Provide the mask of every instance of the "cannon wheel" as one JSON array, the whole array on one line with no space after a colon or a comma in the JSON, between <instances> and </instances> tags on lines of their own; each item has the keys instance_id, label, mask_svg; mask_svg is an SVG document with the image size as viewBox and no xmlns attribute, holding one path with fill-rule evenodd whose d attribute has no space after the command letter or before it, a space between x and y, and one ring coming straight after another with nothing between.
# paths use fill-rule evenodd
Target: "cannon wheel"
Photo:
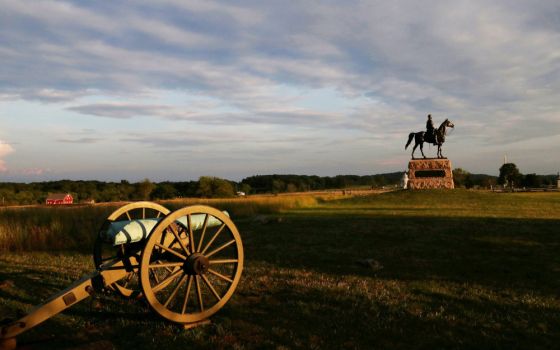
<instances>
[{"instance_id":1,"label":"cannon wheel","mask_svg":"<svg viewBox=\"0 0 560 350\"><path fill-rule=\"evenodd\" d=\"M106 232L111 222L123 220L127 220L164 217L171 211L156 203L146 201L130 203L119 208L109 215L101 227L95 241L94 246L93 258L96 269L99 269L102 264L114 259L128 257L128 259L122 259L130 270L129 274L122 280L111 285L111 288L115 289L122 295L126 297L139 297L141 293L138 276L138 267L140 260L140 256L143 243L124 244L116 246L106 242L101 236L102 233Z\"/></svg>"},{"instance_id":2,"label":"cannon wheel","mask_svg":"<svg viewBox=\"0 0 560 350\"><path fill-rule=\"evenodd\" d=\"M215 208L198 205L182 208L168 215L153 229L142 254L140 269L140 276L142 291L153 310L166 319L179 323L197 323L207 319L225 305L233 294L241 276L244 258L241 237L236 227L227 215ZM204 220L202 225L190 225L195 215ZM176 219L186 217L187 225L182 225ZM187 235L188 241L182 237ZM215 225L208 225L211 221Z\"/></svg>"}]
</instances>

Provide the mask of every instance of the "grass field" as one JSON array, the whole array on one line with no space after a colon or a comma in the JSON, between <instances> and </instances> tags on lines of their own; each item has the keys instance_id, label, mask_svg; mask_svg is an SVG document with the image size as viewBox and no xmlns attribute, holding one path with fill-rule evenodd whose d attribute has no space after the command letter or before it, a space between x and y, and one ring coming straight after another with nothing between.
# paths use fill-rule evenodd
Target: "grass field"
<instances>
[{"instance_id":1,"label":"grass field","mask_svg":"<svg viewBox=\"0 0 560 350\"><path fill-rule=\"evenodd\" d=\"M243 238L246 260L242 279L234 296L212 319L211 325L189 330L183 330L153 315L145 303L127 300L111 295L102 295L90 302L85 301L24 334L18 340L31 349L87 348L248 349L542 349L559 348L560 341L560 193L496 193L456 190L452 191L393 192L362 197L273 197L269 200L212 202L215 206L230 210ZM82 247L93 242L85 232L92 235L105 216L115 208L96 206L89 208L0 210L0 315L13 315L29 309L92 269L91 255ZM59 228L65 237L78 236L61 244L54 235ZM39 239L46 232L42 245L26 245L30 239ZM267 220L254 220L259 215L267 215Z\"/></svg>"}]
</instances>

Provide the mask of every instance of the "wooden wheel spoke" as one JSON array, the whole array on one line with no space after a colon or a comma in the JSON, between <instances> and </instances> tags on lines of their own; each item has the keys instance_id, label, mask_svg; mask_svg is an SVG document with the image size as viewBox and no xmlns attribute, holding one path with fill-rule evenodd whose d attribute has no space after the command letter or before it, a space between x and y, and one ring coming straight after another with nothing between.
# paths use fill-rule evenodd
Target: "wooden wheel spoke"
<instances>
[{"instance_id":1,"label":"wooden wheel spoke","mask_svg":"<svg viewBox=\"0 0 560 350\"><path fill-rule=\"evenodd\" d=\"M169 271L171 271L167 268L172 267L176 267L184 265L184 263L182 262L178 262L174 263L166 263L154 264L150 264L148 267L151 269L161 268L165 268Z\"/></svg>"},{"instance_id":2,"label":"wooden wheel spoke","mask_svg":"<svg viewBox=\"0 0 560 350\"><path fill-rule=\"evenodd\" d=\"M178 257L182 259L182 260L186 260L187 258L187 257L179 253L174 250L163 245L158 243L155 243L155 247L156 246Z\"/></svg>"},{"instance_id":3,"label":"wooden wheel spoke","mask_svg":"<svg viewBox=\"0 0 560 350\"><path fill-rule=\"evenodd\" d=\"M170 272L164 276L166 277L163 278L166 278L170 276L174 273L182 269L179 267L175 267L172 269L166 269L166 271Z\"/></svg>"},{"instance_id":4,"label":"wooden wheel spoke","mask_svg":"<svg viewBox=\"0 0 560 350\"><path fill-rule=\"evenodd\" d=\"M209 264L211 265L216 264L227 264L238 263L239 260L237 259L216 259L214 260L209 260Z\"/></svg>"},{"instance_id":5,"label":"wooden wheel spoke","mask_svg":"<svg viewBox=\"0 0 560 350\"><path fill-rule=\"evenodd\" d=\"M188 278L187 287L183 304L181 314L185 314L187 306L189 296L191 287L192 285L193 276L189 274Z\"/></svg>"},{"instance_id":6,"label":"wooden wheel spoke","mask_svg":"<svg viewBox=\"0 0 560 350\"><path fill-rule=\"evenodd\" d=\"M164 229L159 239L159 243L162 244L165 242L165 238L167 234L167 231L165 230Z\"/></svg>"},{"instance_id":7,"label":"wooden wheel spoke","mask_svg":"<svg viewBox=\"0 0 560 350\"><path fill-rule=\"evenodd\" d=\"M219 301L222 299L215 289L206 276L203 274L201 277L205 283L209 288L212 292L213 294L217 299Z\"/></svg>"},{"instance_id":8,"label":"wooden wheel spoke","mask_svg":"<svg viewBox=\"0 0 560 350\"><path fill-rule=\"evenodd\" d=\"M142 219L145 219L146 217L146 209L144 206L142 209Z\"/></svg>"},{"instance_id":9,"label":"wooden wheel spoke","mask_svg":"<svg viewBox=\"0 0 560 350\"><path fill-rule=\"evenodd\" d=\"M130 222L132 219L128 211L126 212L125 212L127 217Z\"/></svg>"},{"instance_id":10,"label":"wooden wheel spoke","mask_svg":"<svg viewBox=\"0 0 560 350\"><path fill-rule=\"evenodd\" d=\"M187 219L189 234L189 244L191 247L191 249L192 253L196 252L196 250L193 230L192 227L192 223L191 214L189 214L187 215Z\"/></svg>"},{"instance_id":11,"label":"wooden wheel spoke","mask_svg":"<svg viewBox=\"0 0 560 350\"><path fill-rule=\"evenodd\" d=\"M201 251L200 250L202 246L203 241L207 227L208 222L209 218L209 214L205 214L205 218L204 221L201 235L198 246L197 251Z\"/></svg>"},{"instance_id":12,"label":"wooden wheel spoke","mask_svg":"<svg viewBox=\"0 0 560 350\"><path fill-rule=\"evenodd\" d=\"M204 308L202 295L200 287L200 283L198 277L198 275L195 275L195 279L196 291L197 293L200 310L201 312L204 311Z\"/></svg>"},{"instance_id":13,"label":"wooden wheel spoke","mask_svg":"<svg viewBox=\"0 0 560 350\"><path fill-rule=\"evenodd\" d=\"M175 241L176 240L180 245L184 252L188 255L192 254L191 253L187 247L185 246L183 242L180 238L178 233L172 223L169 227L171 231L175 238L175 240L169 245L172 246L173 246Z\"/></svg>"},{"instance_id":14,"label":"wooden wheel spoke","mask_svg":"<svg viewBox=\"0 0 560 350\"><path fill-rule=\"evenodd\" d=\"M128 268L132 269L130 270L132 271L139 268L139 265L131 265L127 267L119 266L110 266L102 269L105 270L122 270Z\"/></svg>"},{"instance_id":15,"label":"wooden wheel spoke","mask_svg":"<svg viewBox=\"0 0 560 350\"><path fill-rule=\"evenodd\" d=\"M224 244L211 252L207 254L206 255L207 259L208 258L213 255L224 249L234 243L235 243L235 239L232 240Z\"/></svg>"},{"instance_id":16,"label":"wooden wheel spoke","mask_svg":"<svg viewBox=\"0 0 560 350\"><path fill-rule=\"evenodd\" d=\"M181 277L181 278L164 304L165 307L167 307L171 301L175 296L179 289L182 285L187 277L187 275L186 274Z\"/></svg>"},{"instance_id":17,"label":"wooden wheel spoke","mask_svg":"<svg viewBox=\"0 0 560 350\"><path fill-rule=\"evenodd\" d=\"M221 274L214 270L209 268L208 271L210 273L230 283L233 283L233 280L230 278L226 276Z\"/></svg>"},{"instance_id":18,"label":"wooden wheel spoke","mask_svg":"<svg viewBox=\"0 0 560 350\"><path fill-rule=\"evenodd\" d=\"M149 269L149 274L151 274L151 275L157 284L158 282L159 284L159 278L155 272Z\"/></svg>"},{"instance_id":19,"label":"wooden wheel spoke","mask_svg":"<svg viewBox=\"0 0 560 350\"><path fill-rule=\"evenodd\" d=\"M131 281L135 274L135 272L132 272L128 274L125 278L123 287L125 287L126 289L127 286Z\"/></svg>"},{"instance_id":20,"label":"wooden wheel spoke","mask_svg":"<svg viewBox=\"0 0 560 350\"><path fill-rule=\"evenodd\" d=\"M208 249L214 241L222 231L225 227L226 226L225 223L222 223L222 224L218 230L216 232L212 238L207 244L204 249L203 249L201 253L204 254Z\"/></svg>"},{"instance_id":21,"label":"wooden wheel spoke","mask_svg":"<svg viewBox=\"0 0 560 350\"><path fill-rule=\"evenodd\" d=\"M160 290L164 288L175 279L183 272L181 269L179 269L167 277L162 281L152 288L154 293L156 293L160 291Z\"/></svg>"}]
</instances>

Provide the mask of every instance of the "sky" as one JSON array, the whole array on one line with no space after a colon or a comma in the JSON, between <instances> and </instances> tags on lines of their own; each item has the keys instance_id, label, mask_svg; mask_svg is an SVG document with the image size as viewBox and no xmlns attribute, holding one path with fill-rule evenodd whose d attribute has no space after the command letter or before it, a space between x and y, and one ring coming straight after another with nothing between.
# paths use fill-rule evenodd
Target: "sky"
<instances>
[{"instance_id":1,"label":"sky","mask_svg":"<svg viewBox=\"0 0 560 350\"><path fill-rule=\"evenodd\" d=\"M30 182L62 179L183 181L209 175L235 180L257 174L301 174L327 176L342 174L364 175L406 170L412 151L403 149L410 132L422 131L431 112L436 127L447 118L456 125L448 135L442 151L454 165L473 173L497 174L505 156L524 173L555 174L560 168L560 4L557 0L525 1L512 0L424 1L246 1L172 0L150 1L0 1L0 181ZM435 157L437 148L426 144L425 155Z\"/></svg>"}]
</instances>

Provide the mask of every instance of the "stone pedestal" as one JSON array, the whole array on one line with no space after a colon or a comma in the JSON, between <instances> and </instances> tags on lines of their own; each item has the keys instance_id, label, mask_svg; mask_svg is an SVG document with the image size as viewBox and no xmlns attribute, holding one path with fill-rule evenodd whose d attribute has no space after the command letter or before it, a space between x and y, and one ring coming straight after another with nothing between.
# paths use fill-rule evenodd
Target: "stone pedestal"
<instances>
[{"instance_id":1,"label":"stone pedestal","mask_svg":"<svg viewBox=\"0 0 560 350\"><path fill-rule=\"evenodd\" d=\"M411 189L453 189L454 187L453 177L451 163L449 159L429 158L424 159L413 159L409 161L408 168L408 175L409 179L408 186Z\"/></svg>"}]
</instances>

